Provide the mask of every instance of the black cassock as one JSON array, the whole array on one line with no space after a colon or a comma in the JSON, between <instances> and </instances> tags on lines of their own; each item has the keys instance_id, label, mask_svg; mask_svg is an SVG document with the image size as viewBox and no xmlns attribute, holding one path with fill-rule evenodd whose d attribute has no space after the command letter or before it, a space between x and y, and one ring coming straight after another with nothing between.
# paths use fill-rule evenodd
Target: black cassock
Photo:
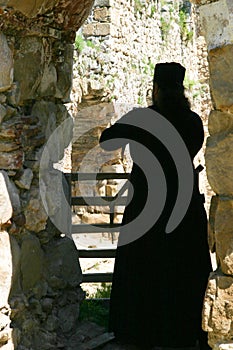
<instances>
[{"instance_id":1,"label":"black cassock","mask_svg":"<svg viewBox=\"0 0 233 350\"><path fill-rule=\"evenodd\" d=\"M102 147L109 150L115 147L125 147L124 139L131 139L142 144L151 151L161 164L166 178L167 190L166 202L162 213L156 223L141 237L129 244L117 247L110 304L110 311L109 330L114 332L117 339L123 342L147 346L180 347L194 346L199 339L202 348L207 347L206 335L201 329L201 315L204 295L209 274L211 270L211 264L207 240L207 220L203 202L203 197L199 192L195 171L193 171L194 181L194 186L192 198L186 214L181 222L171 234L165 233L165 228L176 200L178 188L177 170L171 155L163 144L149 132L137 127L129 125L124 125L124 116L119 121L102 133L100 141ZM172 123L183 139L192 160L202 146L204 135L202 123L198 115L191 111L176 113ZM132 199L125 209L123 220L123 224L129 223L140 214L147 200L148 188L146 177L143 171L136 163L133 147L129 141L131 156L134 161L130 181L134 190ZM101 142L117 138L116 144L108 147ZM154 201L160 201L154 192ZM119 234L124 235L124 225ZM130 112L133 121L134 110ZM149 108L156 110L155 105Z\"/></svg>"}]
</instances>

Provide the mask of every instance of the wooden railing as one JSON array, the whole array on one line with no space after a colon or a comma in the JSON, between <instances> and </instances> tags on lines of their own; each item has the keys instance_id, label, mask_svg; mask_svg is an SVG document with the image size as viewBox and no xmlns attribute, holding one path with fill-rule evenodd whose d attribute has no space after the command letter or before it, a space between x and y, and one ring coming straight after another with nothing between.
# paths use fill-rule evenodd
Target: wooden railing
<instances>
[{"instance_id":1,"label":"wooden railing","mask_svg":"<svg viewBox=\"0 0 233 350\"><path fill-rule=\"evenodd\" d=\"M127 188L127 181L122 187L116 196L92 196L94 197L86 196L80 196L72 197L71 194L72 182L77 181L97 180L116 179L122 179L126 180L129 179L130 173L68 173L64 175L69 183L71 200L70 202L71 206L109 206L110 210L110 220L109 224L80 224L72 225L72 234L80 234L97 233L108 232L113 233L119 231L121 224L114 224L114 206L125 206L127 198L126 196L122 196ZM115 258L116 249L103 249L93 248L91 249L79 249L79 258ZM112 282L112 273L84 273L82 283L97 282Z\"/></svg>"}]
</instances>

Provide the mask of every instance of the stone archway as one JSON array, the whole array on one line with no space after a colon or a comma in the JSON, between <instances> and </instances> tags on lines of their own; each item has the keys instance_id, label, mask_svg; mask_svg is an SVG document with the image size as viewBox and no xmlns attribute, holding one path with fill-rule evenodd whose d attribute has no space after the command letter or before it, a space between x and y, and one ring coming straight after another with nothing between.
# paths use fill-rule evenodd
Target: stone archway
<instances>
[{"instance_id":1,"label":"stone archway","mask_svg":"<svg viewBox=\"0 0 233 350\"><path fill-rule=\"evenodd\" d=\"M81 277L77 253L71 240L61 238L59 233L49 221L41 203L39 194L38 173L40 154L47 139L56 126L69 116L63 104L69 99L72 71L72 45L75 37L75 33L89 13L93 1L42 1L37 2L6 0L0 4L0 59L0 153L0 181L1 187L0 200L1 204L0 215L1 224L0 239L1 258L0 275L0 344L3 349L26 349L31 347L43 349L52 349L62 345L68 348L67 336L74 335L78 316L78 304L82 297L82 292L79 286ZM233 100L232 95L232 35L233 7L229 0L191 0L200 6L200 13L208 49L211 90L214 108L210 115L209 122L210 137L207 144L206 157L208 179L217 196L213 197L210 212L210 247L217 252L219 268L210 278L206 296L203 318L203 326L209 333L210 345L215 348L227 349L232 347L233 273L232 266L232 174L231 157ZM58 147L57 154L64 152Z\"/></svg>"}]
</instances>

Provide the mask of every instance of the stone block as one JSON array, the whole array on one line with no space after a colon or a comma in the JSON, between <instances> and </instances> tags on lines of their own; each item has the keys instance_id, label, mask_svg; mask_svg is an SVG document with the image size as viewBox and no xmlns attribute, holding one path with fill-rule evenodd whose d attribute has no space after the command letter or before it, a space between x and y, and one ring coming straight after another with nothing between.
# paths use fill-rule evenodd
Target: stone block
<instances>
[{"instance_id":1,"label":"stone block","mask_svg":"<svg viewBox=\"0 0 233 350\"><path fill-rule=\"evenodd\" d=\"M22 167L23 163L23 151L20 149L17 150L9 152L1 152L0 163L0 167L1 169L12 170L19 169ZM8 146L9 148L9 145Z\"/></svg>"},{"instance_id":2,"label":"stone block","mask_svg":"<svg viewBox=\"0 0 233 350\"><path fill-rule=\"evenodd\" d=\"M15 56L14 71L14 80L19 83L21 95L20 98L20 103L25 100L30 99L36 99L37 95L37 90L42 78L44 69L44 57L46 56L44 51L43 40L42 38L33 36L23 37L18 43L19 45L19 49Z\"/></svg>"},{"instance_id":3,"label":"stone block","mask_svg":"<svg viewBox=\"0 0 233 350\"><path fill-rule=\"evenodd\" d=\"M79 285L81 281L82 276L80 267L79 262L78 252L74 243L71 239L66 237L58 239L52 241L48 244L44 246L45 253L46 257L46 268L47 272L46 274L48 283L53 285L56 280L59 289L64 289L68 286L75 287Z\"/></svg>"},{"instance_id":4,"label":"stone block","mask_svg":"<svg viewBox=\"0 0 233 350\"><path fill-rule=\"evenodd\" d=\"M233 129L233 114L216 110L212 110L209 116L208 123L208 127L210 135L214 135L215 134L224 132L228 133L232 131Z\"/></svg>"},{"instance_id":5,"label":"stone block","mask_svg":"<svg viewBox=\"0 0 233 350\"><path fill-rule=\"evenodd\" d=\"M0 171L0 223L3 224L7 223L11 218L13 213L13 210L8 189L7 183L9 183L8 175L4 171Z\"/></svg>"},{"instance_id":6,"label":"stone block","mask_svg":"<svg viewBox=\"0 0 233 350\"><path fill-rule=\"evenodd\" d=\"M40 172L40 193L43 203L44 207L46 208L46 212L54 225L60 232L70 236L71 232L71 212L69 192L69 187L66 181L62 172L55 169L48 170L46 171Z\"/></svg>"},{"instance_id":7,"label":"stone block","mask_svg":"<svg viewBox=\"0 0 233 350\"><path fill-rule=\"evenodd\" d=\"M83 35L86 36L105 36L110 35L111 28L111 24L109 23L89 23L83 27Z\"/></svg>"},{"instance_id":8,"label":"stone block","mask_svg":"<svg viewBox=\"0 0 233 350\"><path fill-rule=\"evenodd\" d=\"M30 293L35 285L40 281L42 277L43 267L43 252L40 246L40 243L38 238L32 235L28 235L23 239L21 247L21 254L20 265L22 277L22 286L24 293Z\"/></svg>"},{"instance_id":9,"label":"stone block","mask_svg":"<svg viewBox=\"0 0 233 350\"><path fill-rule=\"evenodd\" d=\"M13 82L13 55L8 45L5 35L1 32L0 33L0 83L0 92L8 90L11 86Z\"/></svg>"},{"instance_id":10,"label":"stone block","mask_svg":"<svg viewBox=\"0 0 233 350\"><path fill-rule=\"evenodd\" d=\"M16 0L9 0L8 2L8 6L12 7L16 10L19 11L28 17L32 17L36 16L39 12L46 12L51 6L51 2L47 0L39 0L34 3L34 1L28 0L24 1Z\"/></svg>"},{"instance_id":11,"label":"stone block","mask_svg":"<svg viewBox=\"0 0 233 350\"><path fill-rule=\"evenodd\" d=\"M72 44L66 44L64 50L63 58L64 58L63 62L59 63L56 64L57 78L55 97L56 98L60 99L64 102L70 102L70 93L72 84L73 72L73 52L74 48Z\"/></svg>"},{"instance_id":12,"label":"stone block","mask_svg":"<svg viewBox=\"0 0 233 350\"><path fill-rule=\"evenodd\" d=\"M25 226L28 230L36 232L39 232L45 229L47 221L48 216L44 208L44 206L39 193L39 188L37 193L37 190L33 190L30 195L30 198L28 202L24 212L26 221Z\"/></svg>"},{"instance_id":13,"label":"stone block","mask_svg":"<svg viewBox=\"0 0 233 350\"><path fill-rule=\"evenodd\" d=\"M15 296L13 295L18 295L22 292L21 287L21 275L20 264L21 250L15 238L10 235L11 250L12 256L12 280L10 293L10 297Z\"/></svg>"},{"instance_id":14,"label":"stone block","mask_svg":"<svg viewBox=\"0 0 233 350\"><path fill-rule=\"evenodd\" d=\"M40 85L38 89L38 92L41 97L52 96L54 96L56 91L56 86L58 77L57 76L57 72L55 67L53 64L49 64L44 67L43 75L41 79Z\"/></svg>"},{"instance_id":15,"label":"stone block","mask_svg":"<svg viewBox=\"0 0 233 350\"><path fill-rule=\"evenodd\" d=\"M208 233L208 242L210 250L212 253L215 252L216 248L215 231L215 220L217 207L219 199L219 196L212 196L211 201L209 213Z\"/></svg>"},{"instance_id":16,"label":"stone block","mask_svg":"<svg viewBox=\"0 0 233 350\"><path fill-rule=\"evenodd\" d=\"M15 83L13 83L11 88L7 93L7 100L8 104L12 106L16 106L17 107L19 103L20 99L20 89L19 84Z\"/></svg>"},{"instance_id":17,"label":"stone block","mask_svg":"<svg viewBox=\"0 0 233 350\"><path fill-rule=\"evenodd\" d=\"M94 6L97 7L109 7L113 5L113 1L111 0L95 0Z\"/></svg>"},{"instance_id":18,"label":"stone block","mask_svg":"<svg viewBox=\"0 0 233 350\"><path fill-rule=\"evenodd\" d=\"M109 23L98 23L96 24L95 35L98 36L105 36L110 35L111 28L111 24Z\"/></svg>"},{"instance_id":19,"label":"stone block","mask_svg":"<svg viewBox=\"0 0 233 350\"><path fill-rule=\"evenodd\" d=\"M104 8L95 8L94 11L94 18L96 21L105 22L110 20L110 13L108 8L106 7L102 7Z\"/></svg>"},{"instance_id":20,"label":"stone block","mask_svg":"<svg viewBox=\"0 0 233 350\"><path fill-rule=\"evenodd\" d=\"M226 343L232 341L233 332L232 327L233 305L233 277L223 275L220 271L211 273L208 284L206 292L203 310L203 320L202 325L204 330L209 332L209 344L212 348L218 343L222 343L223 338Z\"/></svg>"},{"instance_id":21,"label":"stone block","mask_svg":"<svg viewBox=\"0 0 233 350\"><path fill-rule=\"evenodd\" d=\"M6 108L2 105L0 103L0 124L1 124L3 120L7 113L7 112Z\"/></svg>"},{"instance_id":22,"label":"stone block","mask_svg":"<svg viewBox=\"0 0 233 350\"><path fill-rule=\"evenodd\" d=\"M233 275L233 200L223 199L219 198L215 214L215 221L214 226L216 247L216 251L217 257L221 265L221 269L225 274L229 275Z\"/></svg>"},{"instance_id":23,"label":"stone block","mask_svg":"<svg viewBox=\"0 0 233 350\"><path fill-rule=\"evenodd\" d=\"M90 36L94 35L95 31L96 24L94 23L88 23L90 24L85 24L83 27L82 35L83 34L85 36Z\"/></svg>"},{"instance_id":24,"label":"stone block","mask_svg":"<svg viewBox=\"0 0 233 350\"><path fill-rule=\"evenodd\" d=\"M214 49L209 52L209 59L210 81L210 86L214 104L216 109L224 111L229 111L233 112L233 83L232 79L233 73L232 59L233 55L233 45L226 45L222 47Z\"/></svg>"},{"instance_id":25,"label":"stone block","mask_svg":"<svg viewBox=\"0 0 233 350\"><path fill-rule=\"evenodd\" d=\"M226 44L233 43L233 34L232 30L233 22L233 15L232 17L233 9L233 5L231 1L227 0L219 0L217 1L215 0L207 3L200 7L200 15L208 48L208 49L212 49L218 47L225 46Z\"/></svg>"},{"instance_id":26,"label":"stone block","mask_svg":"<svg viewBox=\"0 0 233 350\"><path fill-rule=\"evenodd\" d=\"M10 239L9 234L5 231L0 231L0 285L0 309L7 306L8 304L8 299L10 292L11 288L12 272L12 256Z\"/></svg>"},{"instance_id":27,"label":"stone block","mask_svg":"<svg viewBox=\"0 0 233 350\"><path fill-rule=\"evenodd\" d=\"M228 342L220 343L215 344L213 348L213 350L232 350L233 348L233 342L229 341Z\"/></svg>"},{"instance_id":28,"label":"stone block","mask_svg":"<svg viewBox=\"0 0 233 350\"><path fill-rule=\"evenodd\" d=\"M31 184L33 177L33 173L31 169L29 168L25 168L27 169L24 169L22 174L19 179L15 180L16 185L20 188L23 189L30 189Z\"/></svg>"},{"instance_id":29,"label":"stone block","mask_svg":"<svg viewBox=\"0 0 233 350\"><path fill-rule=\"evenodd\" d=\"M73 304L67 305L60 309L58 313L59 323L60 329L61 329L63 333L68 333L77 328L79 312L79 304L75 303L77 304Z\"/></svg>"},{"instance_id":30,"label":"stone block","mask_svg":"<svg viewBox=\"0 0 233 350\"><path fill-rule=\"evenodd\" d=\"M208 180L212 189L217 194L225 196L229 195L233 195L233 156L232 152L233 144L233 133L224 134L226 133L219 133L212 136L207 139L207 144L205 154L207 174Z\"/></svg>"}]
</instances>

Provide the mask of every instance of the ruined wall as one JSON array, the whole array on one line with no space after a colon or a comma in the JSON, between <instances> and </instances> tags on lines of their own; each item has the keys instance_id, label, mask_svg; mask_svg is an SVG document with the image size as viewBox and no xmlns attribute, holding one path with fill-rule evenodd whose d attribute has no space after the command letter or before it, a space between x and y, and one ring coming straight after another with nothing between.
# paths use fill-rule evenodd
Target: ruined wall
<instances>
[{"instance_id":1,"label":"ruined wall","mask_svg":"<svg viewBox=\"0 0 233 350\"><path fill-rule=\"evenodd\" d=\"M72 167L74 172L78 170L80 166L87 171L103 171L101 166L106 160L100 149L86 157L87 152L96 147L102 130L119 118L126 112L136 106L145 106L151 103L152 81L155 63L174 61L179 62L187 68L185 80L186 91L194 110L202 117L207 136L207 119L211 105L211 100L209 90L209 76L206 44L203 36L200 32L199 10L188 1L170 0L157 1L101 0L96 0L92 12L76 35L74 57L74 78L69 108L74 118L75 127L72 154ZM112 160L106 171L120 172L130 169L127 155L123 160L120 152L112 156ZM106 181L98 184L97 194L115 193L117 186ZM207 200L205 207L209 207L210 190L203 170L201 174L201 191L205 192ZM205 163L203 151L197 157L196 164ZM78 211L86 223L86 215L83 207ZM95 188L88 188L86 195L92 195L96 193ZM79 194L78 183L73 194ZM85 166L83 160L86 155ZM79 136L85 133L85 137ZM100 165L96 164L99 159Z\"/></svg>"},{"instance_id":2,"label":"ruined wall","mask_svg":"<svg viewBox=\"0 0 233 350\"><path fill-rule=\"evenodd\" d=\"M208 48L208 57L210 73L210 82L213 105L213 109L210 114L209 119L209 128L210 136L207 141L206 156L207 175L211 186L216 194L212 198L210 212L210 239L211 249L216 252L218 263L218 268L210 277L205 302L203 317L203 326L205 330L209 332L209 342L212 348L217 349L231 349L233 345L233 333L232 326L233 304L233 223L232 206L233 184L232 180L233 176L232 159L233 103L233 83L232 79L233 71L232 65L233 45L233 1L225 0L210 1L200 0L195 2L200 5L200 12L202 25Z\"/></svg>"},{"instance_id":3,"label":"ruined wall","mask_svg":"<svg viewBox=\"0 0 233 350\"><path fill-rule=\"evenodd\" d=\"M56 349L60 348L71 349L77 348L76 332L79 312L79 302L84 297L80 287L81 275L77 252L72 240L61 236L61 231L53 223L58 213L62 215L61 209L62 177L59 171L53 169L53 164L63 158L64 148L68 146L72 133L72 123L64 103L68 101L72 79L73 43L76 32L89 13L93 1L20 1L8 0L0 2L0 179L0 346L2 350ZM49 149L45 147L54 131L64 120L66 124L66 133L54 140ZM41 160L44 154L44 166L42 169ZM64 229L69 230L69 221ZM45 150L53 151L45 154Z\"/></svg>"}]
</instances>

